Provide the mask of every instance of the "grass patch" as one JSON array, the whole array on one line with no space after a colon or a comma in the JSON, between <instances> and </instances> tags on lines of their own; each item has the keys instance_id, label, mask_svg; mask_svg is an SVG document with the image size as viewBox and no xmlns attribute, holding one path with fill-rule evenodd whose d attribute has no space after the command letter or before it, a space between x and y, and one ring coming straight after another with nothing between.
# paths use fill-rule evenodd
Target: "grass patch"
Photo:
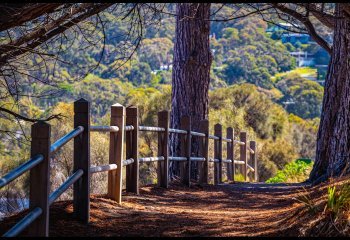
<instances>
[{"instance_id":1,"label":"grass patch","mask_svg":"<svg viewBox=\"0 0 350 240\"><path fill-rule=\"evenodd\" d=\"M304 67L299 67L301 68L297 68L290 71L279 73L278 73L271 77L271 81L275 83L276 83L280 80L285 76L291 74L297 74L301 76L302 77L317 77L317 70L316 68Z\"/></svg>"}]
</instances>

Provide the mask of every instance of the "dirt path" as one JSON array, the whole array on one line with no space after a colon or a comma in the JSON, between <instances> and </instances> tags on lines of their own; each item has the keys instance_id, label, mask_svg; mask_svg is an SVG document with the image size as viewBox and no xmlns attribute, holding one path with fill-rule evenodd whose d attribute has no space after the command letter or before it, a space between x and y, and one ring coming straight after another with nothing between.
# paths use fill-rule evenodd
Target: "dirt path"
<instances>
[{"instance_id":1,"label":"dirt path","mask_svg":"<svg viewBox=\"0 0 350 240\"><path fill-rule=\"evenodd\" d=\"M284 184L276 185L254 183L236 184L238 183L202 187L196 186L188 188L174 184L167 190L153 186L143 187L138 196L131 194L124 194L122 206L116 205L114 201L98 196L91 197L91 221L89 225L84 225L72 219L72 202L57 202L51 207L50 222L50 236L294 236L298 235L298 226L295 219L301 206L294 198L302 188L301 184L288 185ZM14 216L5 221L5 225L12 226L18 216ZM2 230L9 227L1 225Z\"/></svg>"}]
</instances>

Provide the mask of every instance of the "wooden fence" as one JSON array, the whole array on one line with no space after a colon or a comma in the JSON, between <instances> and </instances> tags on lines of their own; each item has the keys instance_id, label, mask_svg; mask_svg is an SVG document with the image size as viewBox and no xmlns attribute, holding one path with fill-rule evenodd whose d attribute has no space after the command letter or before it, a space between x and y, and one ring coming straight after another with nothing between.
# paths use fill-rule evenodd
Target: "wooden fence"
<instances>
[{"instance_id":1,"label":"wooden fence","mask_svg":"<svg viewBox=\"0 0 350 240\"><path fill-rule=\"evenodd\" d=\"M19 222L3 235L5 237L16 236L29 226L28 230L29 236L48 236L49 218L49 206L73 184L73 208L75 216L85 223L89 223L90 209L90 175L99 172L108 172L108 197L121 204L122 198L122 166L126 166L126 191L139 194L139 164L146 162L158 162L157 175L158 185L165 188L169 187L169 161L179 162L181 182L190 187L191 162L197 162L200 184L209 184L209 163L214 162L214 184L222 184L223 164L226 164L228 180L234 180L235 166L239 164L246 181L250 172L254 174L253 179L258 182L256 150L256 141L250 141L248 145L246 132L240 132L238 141L234 137L234 132L232 128L228 127L224 138L221 124L216 124L214 128L214 135L209 134L209 120L202 120L199 124L200 132L191 131L191 119L187 115L181 119L181 129L173 129L169 127L169 111L162 111L158 113L158 126L138 126L138 107L125 107L119 104L111 105L111 113L110 126L90 126L90 103L82 98L74 103L74 129L54 143L50 143L51 126L44 122L38 122L32 125L31 134L32 139L31 146L31 158L26 162L13 170L0 179L0 189L26 172L30 170L30 180L29 213ZM57 189L51 193L49 182L50 156L71 140L74 140L74 147L73 174ZM94 132L110 132L109 164L100 166L90 166L90 133ZM138 140L140 131L158 132L158 156L138 158ZM169 134L179 134L181 145L181 156L169 156ZM199 150L200 156L191 156L191 137L199 138ZM209 157L209 143L210 139L214 140L214 158ZM234 159L234 146L239 146L240 152L239 160ZM223 142L227 143L227 158L223 160ZM123 159L124 147L124 140L125 144L126 159ZM247 151L250 156L249 160L254 167L250 166L248 162Z\"/></svg>"}]
</instances>

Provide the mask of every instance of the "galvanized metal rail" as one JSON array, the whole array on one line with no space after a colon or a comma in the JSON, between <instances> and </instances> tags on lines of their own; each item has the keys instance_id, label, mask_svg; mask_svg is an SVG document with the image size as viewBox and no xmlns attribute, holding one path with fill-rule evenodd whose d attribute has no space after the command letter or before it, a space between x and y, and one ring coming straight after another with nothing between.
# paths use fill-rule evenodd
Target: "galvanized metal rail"
<instances>
[{"instance_id":1,"label":"galvanized metal rail","mask_svg":"<svg viewBox=\"0 0 350 240\"><path fill-rule=\"evenodd\" d=\"M60 149L63 146L72 139L80 134L84 131L84 128L81 126L79 126L73 130L59 139L53 144L51 145L50 149L51 153L53 153Z\"/></svg>"},{"instance_id":2,"label":"galvanized metal rail","mask_svg":"<svg viewBox=\"0 0 350 240\"><path fill-rule=\"evenodd\" d=\"M120 129L116 126L90 126L90 131L93 132L118 132L119 130Z\"/></svg>"},{"instance_id":3,"label":"galvanized metal rail","mask_svg":"<svg viewBox=\"0 0 350 240\"><path fill-rule=\"evenodd\" d=\"M0 188L4 187L5 186L23 174L36 166L43 160L43 156L42 155L38 155L32 158L28 161L22 164L4 176L5 177L0 178Z\"/></svg>"}]
</instances>

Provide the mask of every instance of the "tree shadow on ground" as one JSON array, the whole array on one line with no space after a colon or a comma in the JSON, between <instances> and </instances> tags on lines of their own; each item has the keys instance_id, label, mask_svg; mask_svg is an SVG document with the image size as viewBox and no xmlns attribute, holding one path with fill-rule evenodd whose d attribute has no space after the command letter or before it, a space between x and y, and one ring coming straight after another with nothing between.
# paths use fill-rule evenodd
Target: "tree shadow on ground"
<instances>
[{"instance_id":1,"label":"tree shadow on ground","mask_svg":"<svg viewBox=\"0 0 350 240\"><path fill-rule=\"evenodd\" d=\"M263 184L229 184L201 186L195 185L190 188L174 183L167 189L154 186L145 186L140 189L140 195L129 193L124 193L123 202L120 206L114 201L101 196L91 196L91 213L90 222L87 226L74 219L72 201L55 202L50 209L50 236L173 236L280 236L297 236L298 234L293 227L299 211L300 207L293 198L302 187L297 184L289 186L279 185L274 186ZM17 222L24 216L25 212L8 218L0 224L0 233L3 233ZM23 232L24 237L27 232Z\"/></svg>"}]
</instances>

